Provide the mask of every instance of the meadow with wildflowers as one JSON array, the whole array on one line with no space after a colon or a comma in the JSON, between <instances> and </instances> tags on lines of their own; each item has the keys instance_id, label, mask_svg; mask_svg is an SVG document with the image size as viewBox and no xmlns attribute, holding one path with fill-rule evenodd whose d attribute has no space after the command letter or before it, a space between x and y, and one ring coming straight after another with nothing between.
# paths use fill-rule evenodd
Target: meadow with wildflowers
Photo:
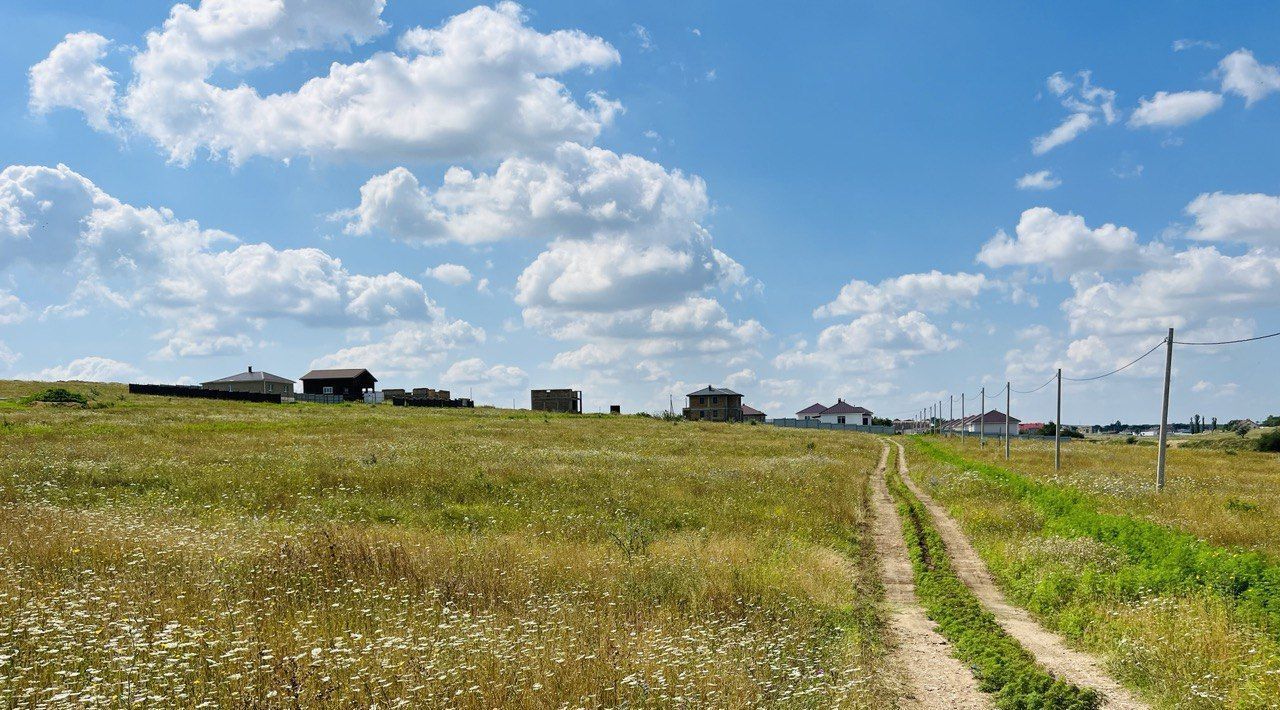
<instances>
[{"instance_id":1,"label":"meadow with wildflowers","mask_svg":"<svg viewBox=\"0 0 1280 710\"><path fill-rule=\"evenodd\" d=\"M897 673L886 663L874 552L868 538L866 484L881 447L870 437L725 424L674 423L640 417L548 415L508 410L438 410L361 405L276 405L131 396L120 385L64 384L88 401L55 405L23 400L48 385L7 381L0 384L0 706L211 706L546 707L688 706L883 707L894 703Z\"/></svg>"},{"instance_id":2,"label":"meadow with wildflowers","mask_svg":"<svg viewBox=\"0 0 1280 710\"><path fill-rule=\"evenodd\" d=\"M1158 494L1154 488L1154 448L1113 443L1075 442L1065 445L1062 471L1053 470L1051 441L1015 441L1009 463L997 442L930 437L910 437L913 452L912 476L959 521L1008 596L1076 644L1100 656L1115 675L1163 707L1258 708L1280 705L1280 542L1272 513L1279 502L1280 458L1273 454L1178 447L1169 451L1168 486Z\"/></svg>"}]
</instances>

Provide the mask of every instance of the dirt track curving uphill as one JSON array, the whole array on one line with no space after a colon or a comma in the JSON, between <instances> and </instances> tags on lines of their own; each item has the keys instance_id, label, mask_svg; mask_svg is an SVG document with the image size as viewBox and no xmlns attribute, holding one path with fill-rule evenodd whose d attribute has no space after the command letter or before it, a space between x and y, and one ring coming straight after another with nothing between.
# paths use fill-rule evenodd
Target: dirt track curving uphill
<instances>
[{"instance_id":1,"label":"dirt track curving uphill","mask_svg":"<svg viewBox=\"0 0 1280 710\"><path fill-rule=\"evenodd\" d=\"M899 473L905 484L926 508L944 542L954 571L996 618L999 624L1053 674L1076 685L1095 689L1103 698L1103 707L1126 710L1147 707L1106 672L1098 661L1088 654L1068 648L1061 637L1045 629L1024 610L1009 603L996 585L987 568L955 521L923 490L908 475L905 451L901 443L897 444Z\"/></svg>"},{"instance_id":2,"label":"dirt track curving uphill","mask_svg":"<svg viewBox=\"0 0 1280 710\"><path fill-rule=\"evenodd\" d=\"M914 589L914 574L903 536L900 515L883 478L891 449L886 442L877 470L871 479L871 499L874 515L874 538L886 598L890 611L889 628L895 642L895 667L905 670L907 684L902 697L904 707L934 708L990 708L989 697L979 690L976 680L968 668L950 654L950 645L937 631L916 600Z\"/></svg>"}]
</instances>

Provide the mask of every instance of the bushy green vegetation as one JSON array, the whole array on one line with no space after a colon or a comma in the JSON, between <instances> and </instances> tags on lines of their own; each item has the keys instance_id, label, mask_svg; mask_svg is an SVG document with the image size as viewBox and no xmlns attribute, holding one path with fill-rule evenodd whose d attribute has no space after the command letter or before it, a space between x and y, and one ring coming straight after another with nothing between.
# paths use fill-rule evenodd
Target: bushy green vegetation
<instances>
[{"instance_id":1,"label":"bushy green vegetation","mask_svg":"<svg viewBox=\"0 0 1280 710\"><path fill-rule=\"evenodd\" d=\"M22 398L23 403L43 402L50 403L68 403L85 405L89 401L83 394L71 391L62 387L53 387Z\"/></svg>"},{"instance_id":2,"label":"bushy green vegetation","mask_svg":"<svg viewBox=\"0 0 1280 710\"><path fill-rule=\"evenodd\" d=\"M1257 450L1261 452L1280 452L1280 429L1275 429L1264 433L1259 437L1257 445Z\"/></svg>"},{"instance_id":3,"label":"bushy green vegetation","mask_svg":"<svg viewBox=\"0 0 1280 710\"><path fill-rule=\"evenodd\" d=\"M955 441L917 440L913 475L956 515L1011 599L1032 611L1051 627L1106 658L1117 675L1166 703L1183 707L1266 707L1280 702L1280 646L1280 568L1264 540L1255 537L1256 549L1233 548L1201 539L1185 528L1205 529L1232 518L1236 529L1263 526L1266 508L1239 479L1248 477L1230 466L1248 455L1260 458L1246 461L1246 467L1263 467L1260 453L1222 459L1208 472L1218 484L1212 496L1186 484L1177 492L1171 484L1161 496L1190 498L1141 508L1149 494L1130 492L1117 485L1114 471L1110 480L1096 480L1101 460L1113 465L1135 449L1092 445L1070 450L1065 467L1076 472L1052 475L1051 448L1020 441L1014 452L1014 468L976 460L997 455ZM1185 465L1216 454L1170 451L1170 475L1190 476ZM1194 515L1160 524L1169 511L1196 510ZM1066 484L1084 478L1095 478L1091 488ZM1041 449L1050 451L1048 471L1042 470ZM1219 499L1222 489L1233 495Z\"/></svg>"},{"instance_id":4,"label":"bushy green vegetation","mask_svg":"<svg viewBox=\"0 0 1280 710\"><path fill-rule=\"evenodd\" d=\"M100 386L112 408L7 408L0 432L0 619L0 705L93 704L284 706L576 707L581 706L886 706L894 702L880 636L879 587L867 528L866 479L880 452L876 441L844 434L624 417L551 415L488 409L440 410L360 405L274 405L125 395L121 387ZM40 389L33 383L0 383L0 396L15 401Z\"/></svg>"},{"instance_id":5,"label":"bushy green vegetation","mask_svg":"<svg viewBox=\"0 0 1280 710\"><path fill-rule=\"evenodd\" d=\"M944 544L920 501L904 486L896 473L888 473L887 484L898 503L907 544L915 573L917 595L931 619L938 623L940 631L954 647L956 655L973 669L983 691L994 693L997 707L1007 710L1062 708L1083 710L1098 707L1099 699L1095 691L1081 688L1054 678L1036 663L1034 658L1000 627L995 618L957 576L951 567Z\"/></svg>"}]
</instances>

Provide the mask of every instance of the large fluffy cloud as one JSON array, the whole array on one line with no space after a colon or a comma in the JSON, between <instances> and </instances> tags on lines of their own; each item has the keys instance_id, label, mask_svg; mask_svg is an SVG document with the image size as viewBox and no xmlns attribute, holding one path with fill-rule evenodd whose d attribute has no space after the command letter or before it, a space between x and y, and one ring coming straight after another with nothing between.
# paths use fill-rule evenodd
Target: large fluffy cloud
<instances>
[{"instance_id":1,"label":"large fluffy cloud","mask_svg":"<svg viewBox=\"0 0 1280 710\"><path fill-rule=\"evenodd\" d=\"M392 376L416 376L443 363L450 351L485 342L486 333L481 329L461 320L439 319L431 323L419 324L400 324L380 340L341 349L314 359L309 366L313 368L361 367Z\"/></svg>"},{"instance_id":2,"label":"large fluffy cloud","mask_svg":"<svg viewBox=\"0 0 1280 710\"><path fill-rule=\"evenodd\" d=\"M1208 91L1199 91L1167 92L1161 91L1155 93L1152 97L1140 99L1139 106L1131 114L1127 124L1131 128L1173 128L1193 122L1219 109L1224 101L1220 94Z\"/></svg>"},{"instance_id":3,"label":"large fluffy cloud","mask_svg":"<svg viewBox=\"0 0 1280 710\"><path fill-rule=\"evenodd\" d=\"M1241 315L1251 310L1275 308L1275 293L1280 293L1280 257L1258 252L1237 256L1226 255L1211 247L1197 247L1173 255L1166 264L1144 271L1128 281L1109 280L1096 275L1074 276L1071 281L1074 293L1063 305L1072 333L1157 333L1168 327L1199 327L1222 313Z\"/></svg>"},{"instance_id":4,"label":"large fluffy cloud","mask_svg":"<svg viewBox=\"0 0 1280 710\"><path fill-rule=\"evenodd\" d=\"M959 342L932 323L926 315L919 311L910 311L902 314L870 313L859 317L848 323L830 326L821 331L814 349L799 347L783 353L774 359L774 364L780 368L815 367L838 371L884 371L896 369L921 355L946 351L958 346Z\"/></svg>"},{"instance_id":5,"label":"large fluffy cloud","mask_svg":"<svg viewBox=\"0 0 1280 710\"><path fill-rule=\"evenodd\" d=\"M1246 105L1250 105L1274 92L1280 91L1280 67L1260 63L1249 50L1240 49L1223 58L1219 64L1217 72L1221 80L1222 92L1233 93L1245 98Z\"/></svg>"},{"instance_id":6,"label":"large fluffy cloud","mask_svg":"<svg viewBox=\"0 0 1280 710\"><path fill-rule=\"evenodd\" d=\"M704 181L633 155L620 155L609 150L567 143L559 145L551 159L508 158L492 174L476 174L460 168L450 168L438 189L426 190L409 170L398 168L369 180L360 190L360 205L339 214L347 233L360 235L381 232L406 241L480 243L519 238L544 239L627 235L638 240L671 242L689 239L700 230L699 223L710 209Z\"/></svg>"},{"instance_id":7,"label":"large fluffy cloud","mask_svg":"<svg viewBox=\"0 0 1280 710\"><path fill-rule=\"evenodd\" d=\"M116 83L110 72L100 64L110 43L107 38L91 32L75 32L67 35L51 52L47 58L32 66L29 72L29 106L35 114L45 114L57 108L68 108L81 111L90 125L98 130L107 131L112 129L111 119L116 109Z\"/></svg>"},{"instance_id":8,"label":"large fluffy cloud","mask_svg":"<svg viewBox=\"0 0 1280 710\"><path fill-rule=\"evenodd\" d=\"M1118 268L1139 265L1149 254L1151 250L1138 245L1136 233L1125 227L1108 223L1096 228L1089 228L1081 215L1060 214L1047 207L1036 207L1023 211L1013 237L1001 230L982 247L977 258L979 262L994 268L1009 266L1041 266L1060 278L1079 271Z\"/></svg>"},{"instance_id":9,"label":"large fluffy cloud","mask_svg":"<svg viewBox=\"0 0 1280 710\"><path fill-rule=\"evenodd\" d=\"M132 365L109 358L97 356L88 356L73 360L63 365L49 367L34 373L20 375L19 379L29 379L47 381L73 381L106 382L121 381L138 376L141 372Z\"/></svg>"},{"instance_id":10,"label":"large fluffy cloud","mask_svg":"<svg viewBox=\"0 0 1280 710\"><path fill-rule=\"evenodd\" d=\"M116 199L67 166L11 166L0 173L0 269L17 261L72 270L81 280L71 300L97 299L132 307L183 325L169 330L170 340L161 350L162 355L226 352L234 345L248 342L242 331L254 321L288 319L311 325L375 325L401 321L426 322L440 318L442 312L427 296L421 284L396 272L369 275L350 273L338 259L316 248L278 249L266 243L245 244L228 234L176 218L169 210L129 205Z\"/></svg>"},{"instance_id":11,"label":"large fluffy cloud","mask_svg":"<svg viewBox=\"0 0 1280 710\"><path fill-rule=\"evenodd\" d=\"M206 0L197 7L176 4L161 28L148 34L143 49L133 58L131 82L117 100L100 63L101 38L69 36L44 63L38 80L33 68L32 103L39 108L67 106L84 110L95 125L105 125L108 107L117 105L129 128L153 139L174 161L187 162L201 149L238 163L255 156L286 160L298 156L367 158L471 159L550 150L564 140L591 142L620 107L598 95L589 95L589 105L580 105L554 76L573 70L604 68L620 60L615 49L602 40L573 30L541 33L529 27L519 5L509 2L469 10L432 29L413 28L400 37L397 52L379 52L360 62L331 64L328 74L311 78L294 91L264 96L245 83L229 88L214 83L214 77L272 64L298 50L344 48L370 40L387 30L380 17L385 0ZM77 85L94 87L92 99L66 98Z\"/></svg>"},{"instance_id":12,"label":"large fluffy cloud","mask_svg":"<svg viewBox=\"0 0 1280 710\"><path fill-rule=\"evenodd\" d=\"M1186 213L1194 218L1196 224L1187 234L1193 239L1209 241L1227 241L1242 242L1261 247L1280 248L1280 197L1266 194L1231 194L1216 192L1198 195L1186 208Z\"/></svg>"},{"instance_id":13,"label":"large fluffy cloud","mask_svg":"<svg viewBox=\"0 0 1280 710\"><path fill-rule=\"evenodd\" d=\"M816 309L813 315L821 317L903 310L942 311L956 304L971 304L983 290L991 288L993 284L985 275L965 273L947 274L934 270L929 272L908 274L884 280L875 285L856 279L845 285L833 301Z\"/></svg>"}]
</instances>

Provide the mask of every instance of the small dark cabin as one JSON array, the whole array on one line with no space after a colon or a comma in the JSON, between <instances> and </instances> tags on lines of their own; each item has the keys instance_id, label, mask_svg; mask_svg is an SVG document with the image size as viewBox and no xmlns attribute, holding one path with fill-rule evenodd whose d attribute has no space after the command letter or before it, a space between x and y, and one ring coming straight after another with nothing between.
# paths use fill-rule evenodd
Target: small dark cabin
<instances>
[{"instance_id":1,"label":"small dark cabin","mask_svg":"<svg viewBox=\"0 0 1280 710\"><path fill-rule=\"evenodd\" d=\"M326 370L312 370L300 378L303 384L303 392L307 394L341 395L347 401L361 401L364 393L374 391L377 380L367 369L328 369Z\"/></svg>"}]
</instances>

